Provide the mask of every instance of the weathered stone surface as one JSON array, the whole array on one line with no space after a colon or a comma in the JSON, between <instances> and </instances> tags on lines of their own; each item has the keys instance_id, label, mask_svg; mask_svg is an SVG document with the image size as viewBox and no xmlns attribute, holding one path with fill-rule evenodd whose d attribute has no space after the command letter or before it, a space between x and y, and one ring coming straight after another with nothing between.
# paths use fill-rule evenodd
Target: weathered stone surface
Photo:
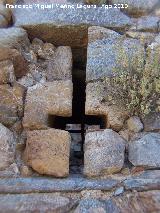
<instances>
[{"instance_id":1,"label":"weathered stone surface","mask_svg":"<svg viewBox=\"0 0 160 213\"><path fill-rule=\"evenodd\" d=\"M21 176L24 177L31 177L33 173L32 169L28 166L27 165L23 165L22 167L21 165L20 172Z\"/></svg>"},{"instance_id":2,"label":"weathered stone surface","mask_svg":"<svg viewBox=\"0 0 160 213\"><path fill-rule=\"evenodd\" d=\"M75 210L74 213L87 213L91 212L94 213L98 212L99 213L106 213L105 208L105 203L99 201L95 199L84 199L86 200L81 200L78 206Z\"/></svg>"},{"instance_id":3,"label":"weathered stone surface","mask_svg":"<svg viewBox=\"0 0 160 213\"><path fill-rule=\"evenodd\" d=\"M1 212L4 213L8 212L9 213L13 212L11 213L34 212L49 212L62 213L70 211L74 206L76 203L75 201L65 197L60 196L53 194L40 194L36 193L38 194L31 194L11 195L0 195L0 202Z\"/></svg>"},{"instance_id":4,"label":"weathered stone surface","mask_svg":"<svg viewBox=\"0 0 160 213\"><path fill-rule=\"evenodd\" d=\"M139 117L137 116L134 116L130 117L127 121L127 125L129 130L134 132L137 133L143 130L143 125Z\"/></svg>"},{"instance_id":5,"label":"weathered stone surface","mask_svg":"<svg viewBox=\"0 0 160 213\"><path fill-rule=\"evenodd\" d=\"M11 127L18 119L18 118L23 116L23 101L24 93L25 91L23 87L18 84L14 84L14 86L12 87L8 85L0 85L0 122L8 127Z\"/></svg>"},{"instance_id":6,"label":"weathered stone surface","mask_svg":"<svg viewBox=\"0 0 160 213\"><path fill-rule=\"evenodd\" d=\"M151 114L147 116L143 119L144 127L144 131L149 132L156 132L160 131L160 113L155 113Z\"/></svg>"},{"instance_id":7,"label":"weathered stone surface","mask_svg":"<svg viewBox=\"0 0 160 213\"><path fill-rule=\"evenodd\" d=\"M18 80L17 82L21 85L27 88L27 87L31 87L37 83L34 79L31 73L27 73L26 75L19 79Z\"/></svg>"},{"instance_id":8,"label":"weathered stone surface","mask_svg":"<svg viewBox=\"0 0 160 213\"><path fill-rule=\"evenodd\" d=\"M130 139L130 131L127 129L121 129L123 130L119 131L119 134L124 140L129 141Z\"/></svg>"},{"instance_id":9,"label":"weathered stone surface","mask_svg":"<svg viewBox=\"0 0 160 213\"><path fill-rule=\"evenodd\" d=\"M115 196L118 196L124 193L124 187L120 187L116 189L114 193Z\"/></svg>"},{"instance_id":10,"label":"weathered stone surface","mask_svg":"<svg viewBox=\"0 0 160 213\"><path fill-rule=\"evenodd\" d=\"M151 12L159 6L159 1L157 0L150 0L146 5L146 2L143 0L111 0L112 3L119 4L121 3L128 4L128 8L124 10L128 13L128 14L132 16L137 17L141 16L146 15Z\"/></svg>"},{"instance_id":11,"label":"weathered stone surface","mask_svg":"<svg viewBox=\"0 0 160 213\"><path fill-rule=\"evenodd\" d=\"M0 14L0 28L6 28L8 25L7 21L4 16Z\"/></svg>"},{"instance_id":12,"label":"weathered stone surface","mask_svg":"<svg viewBox=\"0 0 160 213\"><path fill-rule=\"evenodd\" d=\"M71 192L75 191L79 192L86 189L91 190L101 190L108 191L117 186L118 185L118 181L113 179L108 179L102 180L98 179L98 180L87 179L80 176L76 176L78 177L73 177L62 179L48 178L44 177L38 178L40 177L28 178L16 178L18 179L12 178L4 179L0 179L0 193L4 194L7 193L15 194L16 193L34 193L38 192L42 193L57 192L66 192L70 191Z\"/></svg>"},{"instance_id":13,"label":"weathered stone surface","mask_svg":"<svg viewBox=\"0 0 160 213\"><path fill-rule=\"evenodd\" d=\"M150 191L148 192L143 192L135 193L137 192L129 193L125 194L124 196L120 196L115 198L109 199L106 203L106 212L109 213L116 213L123 212L121 213L129 212L133 213L138 212L136 213L147 212L156 212L158 213L160 210L159 202L160 200L160 191Z\"/></svg>"},{"instance_id":14,"label":"weathered stone surface","mask_svg":"<svg viewBox=\"0 0 160 213\"><path fill-rule=\"evenodd\" d=\"M27 34L25 30L21 28L14 27L10 27L12 28L2 29L0 31L0 48L4 47L8 48L19 49L22 44L22 46L26 45L29 45L29 42ZM1 61L1 57L0 58ZM1 56L1 53L0 55Z\"/></svg>"},{"instance_id":15,"label":"weathered stone surface","mask_svg":"<svg viewBox=\"0 0 160 213\"><path fill-rule=\"evenodd\" d=\"M59 81L49 82L41 84L36 84L35 86L28 88L26 99L25 109L23 121L23 125L25 128L32 129L46 129L48 125L48 115L55 115L64 117L68 117L71 116L72 112L72 82L68 80L69 81Z\"/></svg>"},{"instance_id":16,"label":"weathered stone surface","mask_svg":"<svg viewBox=\"0 0 160 213\"><path fill-rule=\"evenodd\" d=\"M152 32L156 33L159 32L160 29L158 29L160 18L159 17L149 16L145 16L147 17L143 17L139 19L138 20L136 24L136 30L139 31L148 32Z\"/></svg>"},{"instance_id":17,"label":"weathered stone surface","mask_svg":"<svg viewBox=\"0 0 160 213\"><path fill-rule=\"evenodd\" d=\"M37 42L37 45L36 42L37 41L40 39L34 39L32 43L33 43L33 50L38 50L34 52L39 56L39 58L47 60L48 58L48 60L52 58L54 56L56 48L53 44L49 43L44 43L42 41L41 41ZM42 44L40 44L41 42L42 42ZM32 46L31 47L32 49Z\"/></svg>"},{"instance_id":18,"label":"weathered stone surface","mask_svg":"<svg viewBox=\"0 0 160 213\"><path fill-rule=\"evenodd\" d=\"M17 49L13 49L0 47L0 60L10 60L12 61L14 65L14 69L16 77L19 78L23 76L27 73L28 69L27 71L27 65L28 65L26 61L22 55Z\"/></svg>"},{"instance_id":19,"label":"weathered stone surface","mask_svg":"<svg viewBox=\"0 0 160 213\"><path fill-rule=\"evenodd\" d=\"M111 77L115 76L120 75L122 71L124 72L128 72L131 70L143 70L144 68L144 63L145 53L144 48L138 40L129 38L124 38L126 37L120 35L115 34L108 31L108 39L105 35L105 39L99 40L97 40L88 44L88 48L87 53L88 57L87 60L86 77L87 81L102 79L107 77ZM96 30L95 33L97 34Z\"/></svg>"},{"instance_id":20,"label":"weathered stone surface","mask_svg":"<svg viewBox=\"0 0 160 213\"><path fill-rule=\"evenodd\" d=\"M124 181L124 186L126 190L134 190L139 191L156 190L160 190L160 171L158 170L148 170L137 176L135 176L131 177Z\"/></svg>"},{"instance_id":21,"label":"weathered stone surface","mask_svg":"<svg viewBox=\"0 0 160 213\"><path fill-rule=\"evenodd\" d=\"M157 106L153 103L157 101L158 106L159 90L159 75L158 68L155 72L151 69L148 73L144 68L145 60L146 56L149 57L149 50L145 55L144 46L140 44L138 40L134 39L129 40L124 37L119 35L118 37L109 37L106 39L98 40L94 42L89 43L88 51L90 47L91 45L92 49L90 49L91 57L90 56L89 52L88 52L87 71L88 81L92 81L105 79L106 82L105 87L106 94L101 101L104 105L105 102L112 107L112 105L116 105L116 110L107 110L113 115L120 107L123 103L123 108L122 112L125 112L125 108L130 109L130 114L133 108L131 102L140 105L141 112L146 114L151 110L152 106ZM142 80L139 87L141 88L140 92L137 92L135 88L132 92L131 86L126 87L126 83L131 77L131 83L135 82L136 85L139 81L132 79L135 78L139 79L139 75ZM150 61L154 66L158 66L154 63L156 54L153 54L147 62L146 64L152 68ZM141 102L137 97L141 94L145 98ZM108 121L116 120L114 115L111 120L108 113ZM132 45L137 42L139 43L139 49L136 50L137 46ZM108 49L113 45L114 52L110 49ZM123 42L127 42L125 46L123 46ZM118 49L114 48L114 44L116 47L119 45ZM152 110L159 110L156 107ZM108 46L107 45L105 49L106 42L108 42ZM151 86L147 90L147 85ZM131 101L127 98L132 97ZM154 48L155 50L157 46L155 44ZM138 93L136 95L131 94L133 91L134 94ZM95 88L95 89L102 90L99 88ZM133 84L128 83L129 86ZM116 42L120 42L121 39L121 44ZM108 63L108 57L110 60ZM112 44L110 46L109 42ZM158 50L156 52L158 55ZM115 40L115 42L112 41Z\"/></svg>"},{"instance_id":22,"label":"weathered stone surface","mask_svg":"<svg viewBox=\"0 0 160 213\"><path fill-rule=\"evenodd\" d=\"M4 16L4 17L7 21L9 24L11 20L11 10L7 9L4 5L0 4L0 15Z\"/></svg>"},{"instance_id":23,"label":"weathered stone surface","mask_svg":"<svg viewBox=\"0 0 160 213\"><path fill-rule=\"evenodd\" d=\"M98 190L109 191L118 186L120 182L123 183L125 187L125 189L130 190L142 191L151 190L160 190L160 171L158 170L146 171L140 175L136 176L126 179L122 182L120 181L122 180L108 179L87 179L80 176L75 176L64 179L56 179L43 177L23 178L16 178L0 179L0 192L1 194L5 194L12 193L10 194L25 193L34 193L38 192L42 193L63 192L79 192L83 190Z\"/></svg>"},{"instance_id":24,"label":"weathered stone surface","mask_svg":"<svg viewBox=\"0 0 160 213\"><path fill-rule=\"evenodd\" d=\"M27 64L21 52L21 49L28 47L30 43L29 42L26 31L20 28L10 27L12 28L2 29L0 31L0 61L6 60L10 60L13 62L15 70L15 73L16 77L22 77L27 71Z\"/></svg>"},{"instance_id":25,"label":"weathered stone surface","mask_svg":"<svg viewBox=\"0 0 160 213\"><path fill-rule=\"evenodd\" d=\"M53 9L43 10L38 9L34 9L30 11L30 16L28 16L28 9L15 9L13 13L15 18L15 26L22 27L27 30L31 39L36 37L59 46L63 45L67 46L76 47L80 47L87 46L87 33L88 27L96 25L103 26L109 28L121 30L123 31L127 27L132 25L132 20L117 9L106 10L103 8L98 7L96 8L93 7L84 9L82 8L77 8L75 3L75 9L69 9L71 8L66 9L58 8L54 7Z\"/></svg>"},{"instance_id":26,"label":"weathered stone surface","mask_svg":"<svg viewBox=\"0 0 160 213\"><path fill-rule=\"evenodd\" d=\"M12 127L11 126L10 130L16 133L18 134L16 135L20 135L22 133L22 129L23 130L21 117L20 116L19 120L16 121L16 123L14 123Z\"/></svg>"},{"instance_id":27,"label":"weathered stone surface","mask_svg":"<svg viewBox=\"0 0 160 213\"><path fill-rule=\"evenodd\" d=\"M27 140L25 153L25 157L29 165L35 170L39 173L42 174L52 175L58 177L64 177L68 175L69 173L69 164L70 148L71 138L68 132L67 131L52 129L47 129L49 130L32 131L28 132L27 135Z\"/></svg>"},{"instance_id":28,"label":"weathered stone surface","mask_svg":"<svg viewBox=\"0 0 160 213\"><path fill-rule=\"evenodd\" d=\"M138 198L139 200L139 196L141 201L143 204L145 210L146 208L146 212L148 209L148 212L152 212L156 211L154 212L158 211L156 212L160 211L160 204L159 206L160 198L160 191L152 191L148 192L140 192Z\"/></svg>"},{"instance_id":29,"label":"weathered stone surface","mask_svg":"<svg viewBox=\"0 0 160 213\"><path fill-rule=\"evenodd\" d=\"M160 190L160 180L158 179L140 179L136 178L135 180L134 178L129 180L124 181L124 185L126 189L131 190L141 191L154 190Z\"/></svg>"},{"instance_id":30,"label":"weathered stone surface","mask_svg":"<svg viewBox=\"0 0 160 213\"><path fill-rule=\"evenodd\" d=\"M133 177L133 179L135 178L139 179L137 178L142 179L159 179L160 177L160 170L147 170L138 175Z\"/></svg>"},{"instance_id":31,"label":"weathered stone surface","mask_svg":"<svg viewBox=\"0 0 160 213\"><path fill-rule=\"evenodd\" d=\"M114 106L110 106L108 111L107 120L108 118L107 123L107 127L110 128L111 128L116 131L120 131L122 128L126 119L127 119L128 115L128 113L123 106L122 104L122 106L118 105L120 106L112 105Z\"/></svg>"},{"instance_id":32,"label":"weathered stone surface","mask_svg":"<svg viewBox=\"0 0 160 213\"><path fill-rule=\"evenodd\" d=\"M105 117L108 113L108 107L102 103L102 101L104 97L104 92L105 86L103 82L96 82L94 83L88 83L86 87L86 97L85 110L85 114L90 115L105 115Z\"/></svg>"},{"instance_id":33,"label":"weathered stone surface","mask_svg":"<svg viewBox=\"0 0 160 213\"><path fill-rule=\"evenodd\" d=\"M61 46L57 48L55 52L54 59L51 59L49 62L47 70L47 79L48 81L59 80L72 80L72 52L70 47Z\"/></svg>"},{"instance_id":34,"label":"weathered stone surface","mask_svg":"<svg viewBox=\"0 0 160 213\"><path fill-rule=\"evenodd\" d=\"M106 97L105 90L105 83L100 81L98 82L92 83L88 83L86 89L86 94L85 113L87 115L100 115L104 117L105 126L108 128L111 128L116 131L120 131L122 128L124 124L124 122L127 118L128 117L128 113L123 106L110 105L106 102L104 101Z\"/></svg>"},{"instance_id":35,"label":"weathered stone surface","mask_svg":"<svg viewBox=\"0 0 160 213\"><path fill-rule=\"evenodd\" d=\"M11 61L7 60L8 61L4 61L0 62L0 84L13 83L15 80L16 79L14 74L14 70L13 63Z\"/></svg>"},{"instance_id":36,"label":"weathered stone surface","mask_svg":"<svg viewBox=\"0 0 160 213\"><path fill-rule=\"evenodd\" d=\"M102 175L115 173L119 171L120 171L123 166L124 160L125 142L117 133L112 130L108 129L107 129L103 131L99 131L91 132L87 133L85 138L84 157L84 174L89 177Z\"/></svg>"},{"instance_id":37,"label":"weathered stone surface","mask_svg":"<svg viewBox=\"0 0 160 213\"><path fill-rule=\"evenodd\" d=\"M114 31L103 27L97 26L91 26L93 27L89 27L88 30L88 41L89 43L93 42L97 40L100 40L110 38L114 38L112 37L119 38L120 36L120 34Z\"/></svg>"},{"instance_id":38,"label":"weathered stone surface","mask_svg":"<svg viewBox=\"0 0 160 213\"><path fill-rule=\"evenodd\" d=\"M4 126L1 123L0 125L0 170L4 170L5 168L9 167L9 165L13 163L14 159L14 158L15 152L14 154L15 148L15 139L12 132Z\"/></svg>"},{"instance_id":39,"label":"weathered stone surface","mask_svg":"<svg viewBox=\"0 0 160 213\"><path fill-rule=\"evenodd\" d=\"M20 79L18 81L23 85L27 87L33 86L34 85L39 82L51 82L55 80L72 80L72 52L70 47L66 46L61 46L56 48L53 44L49 43L44 43L42 40L35 38L30 46L28 51L24 52L24 56L28 63L29 63L28 68L28 73Z\"/></svg>"},{"instance_id":40,"label":"weathered stone surface","mask_svg":"<svg viewBox=\"0 0 160 213\"><path fill-rule=\"evenodd\" d=\"M132 38L139 39L140 41L143 45L146 44L150 44L154 39L156 35L155 33L145 32L128 31L126 33L127 36Z\"/></svg>"},{"instance_id":41,"label":"weathered stone surface","mask_svg":"<svg viewBox=\"0 0 160 213\"><path fill-rule=\"evenodd\" d=\"M6 0L0 0L0 4L4 4L4 1Z\"/></svg>"},{"instance_id":42,"label":"weathered stone surface","mask_svg":"<svg viewBox=\"0 0 160 213\"><path fill-rule=\"evenodd\" d=\"M160 158L159 154L160 150L160 134L156 133L148 133L140 139L132 142L129 145L129 161L135 166L143 166L149 168L153 168L160 167Z\"/></svg>"},{"instance_id":43,"label":"weathered stone surface","mask_svg":"<svg viewBox=\"0 0 160 213\"><path fill-rule=\"evenodd\" d=\"M5 170L0 171L0 177L3 178L12 178L10 177L14 178L12 177L16 178L19 177L19 173L20 175L18 167L16 163L12 163L12 164L8 166Z\"/></svg>"}]
</instances>

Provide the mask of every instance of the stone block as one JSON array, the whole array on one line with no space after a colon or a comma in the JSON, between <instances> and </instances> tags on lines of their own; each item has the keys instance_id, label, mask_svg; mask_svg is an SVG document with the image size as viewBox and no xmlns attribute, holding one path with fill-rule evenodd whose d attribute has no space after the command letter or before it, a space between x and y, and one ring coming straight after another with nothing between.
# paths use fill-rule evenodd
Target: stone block
<instances>
[{"instance_id":1,"label":"stone block","mask_svg":"<svg viewBox=\"0 0 160 213\"><path fill-rule=\"evenodd\" d=\"M53 115L65 117L70 117L72 114L72 82L68 80L69 81L59 81L49 82L41 84L36 84L35 86L31 87L28 88L26 99L23 123L24 128L31 129L46 129L48 125L48 115Z\"/></svg>"},{"instance_id":2,"label":"stone block","mask_svg":"<svg viewBox=\"0 0 160 213\"><path fill-rule=\"evenodd\" d=\"M139 18L136 24L136 29L137 31L148 32L157 33L160 29L158 29L159 25L160 18L155 16L147 16Z\"/></svg>"},{"instance_id":3,"label":"stone block","mask_svg":"<svg viewBox=\"0 0 160 213\"><path fill-rule=\"evenodd\" d=\"M14 69L12 61L7 60L5 61L0 62L0 84L13 83L16 79L14 73Z\"/></svg>"},{"instance_id":4,"label":"stone block","mask_svg":"<svg viewBox=\"0 0 160 213\"><path fill-rule=\"evenodd\" d=\"M0 170L3 170L10 166L14 161L15 153L15 143L16 143L13 133L11 131L1 124L0 125Z\"/></svg>"},{"instance_id":5,"label":"stone block","mask_svg":"<svg viewBox=\"0 0 160 213\"><path fill-rule=\"evenodd\" d=\"M57 192L64 193L68 191L73 192L81 192L85 190L88 191L93 191L97 190L99 191L103 190L106 191L110 191L118 186L120 182L120 180L113 179L109 178L105 179L88 179L81 176L78 177L78 180L76 176L71 176L67 178L54 178L48 177L44 176L46 177L33 177L2 179L0 179L0 194L18 194L37 193L35 192L44 193L52 193ZM156 178L157 182L160 180Z\"/></svg>"},{"instance_id":6,"label":"stone block","mask_svg":"<svg viewBox=\"0 0 160 213\"><path fill-rule=\"evenodd\" d=\"M7 60L11 60L13 62L14 68L14 72L16 77L19 78L23 76L27 73L28 69L27 70L28 65L22 54L16 49L5 48L1 47L3 48L0 47L0 61Z\"/></svg>"},{"instance_id":7,"label":"stone block","mask_svg":"<svg viewBox=\"0 0 160 213\"><path fill-rule=\"evenodd\" d=\"M35 38L36 39L33 39L32 43L31 48L38 56L40 59L49 60L53 58L55 53L56 48L53 44L49 43L42 43L44 42L39 39Z\"/></svg>"},{"instance_id":8,"label":"stone block","mask_svg":"<svg viewBox=\"0 0 160 213\"><path fill-rule=\"evenodd\" d=\"M109 104L106 100L105 102L105 100L108 94L106 94L105 89L105 82L99 81L100 82L88 83L86 89L86 94L85 113L87 115L92 115L103 116L106 128L111 128L116 131L120 131L122 128L126 119L127 119L128 115L128 113L123 105L123 102L122 104L118 106Z\"/></svg>"},{"instance_id":9,"label":"stone block","mask_svg":"<svg viewBox=\"0 0 160 213\"><path fill-rule=\"evenodd\" d=\"M124 162L125 141L119 135L119 134L110 129L107 129L103 131L99 131L91 132L87 133L85 138L84 155L84 174L88 177L96 177L102 175L112 174L118 172L122 169Z\"/></svg>"},{"instance_id":10,"label":"stone block","mask_svg":"<svg viewBox=\"0 0 160 213\"><path fill-rule=\"evenodd\" d=\"M148 115L144 118L143 119L144 127L144 131L149 132L156 132L160 131L160 113L152 113Z\"/></svg>"},{"instance_id":11,"label":"stone block","mask_svg":"<svg viewBox=\"0 0 160 213\"><path fill-rule=\"evenodd\" d=\"M54 7L53 9L48 9L46 14L46 10L34 9L30 11L30 16L28 16L28 9L15 9L13 12L15 19L15 26L20 27L20 26L27 30L31 38L38 38L54 44L57 46L61 46L62 44L65 46L70 46L73 48L75 48L87 46L87 35L88 27L97 25L106 27L107 28L117 29L124 32L124 29L132 25L132 20L127 16L117 9L106 10L103 8L98 7L96 8L93 7L84 9L83 7L77 9L77 4L73 4L75 9L68 8L68 9ZM27 0L23 2L26 4Z\"/></svg>"},{"instance_id":12,"label":"stone block","mask_svg":"<svg viewBox=\"0 0 160 213\"><path fill-rule=\"evenodd\" d=\"M45 213L50 212L58 212L56 213L68 212L73 208L76 203L74 200L58 195L50 193L37 193L33 194L20 194L0 195L0 204L2 211L0 212L5 213L12 213L31 212L41 212Z\"/></svg>"},{"instance_id":13,"label":"stone block","mask_svg":"<svg viewBox=\"0 0 160 213\"><path fill-rule=\"evenodd\" d=\"M15 83L12 87L6 84L7 85L0 85L0 122L4 124L5 126L10 127L20 118L22 118L23 114L23 101L25 89L21 86L20 85Z\"/></svg>"},{"instance_id":14,"label":"stone block","mask_svg":"<svg viewBox=\"0 0 160 213\"><path fill-rule=\"evenodd\" d=\"M21 46L29 45L29 41L26 31L24 29L15 27L11 27L6 29L1 29L0 34L0 48L4 47L9 48L16 49L20 49ZM1 57L0 59L1 61Z\"/></svg>"},{"instance_id":15,"label":"stone block","mask_svg":"<svg viewBox=\"0 0 160 213\"><path fill-rule=\"evenodd\" d=\"M86 80L89 82L94 80L98 80L112 77L121 75L123 73L127 73L133 71L131 70L136 70L143 71L144 67L145 53L144 47L140 42L139 40L130 38L127 38L113 31L109 30L108 29L108 33L107 30L104 35L101 37L105 37L101 40L95 40L95 41L88 44L87 54L88 58L87 59L86 76ZM91 32L92 34L89 38L92 36L92 39L94 36L94 32L96 37L97 35L97 31L99 30L101 33L101 29L99 28Z\"/></svg>"},{"instance_id":16,"label":"stone block","mask_svg":"<svg viewBox=\"0 0 160 213\"><path fill-rule=\"evenodd\" d=\"M91 43L97 41L95 40L100 40L104 39L111 38L115 37L116 38L120 37L120 34L114 31L103 27L97 26L92 26L88 28L88 43Z\"/></svg>"},{"instance_id":17,"label":"stone block","mask_svg":"<svg viewBox=\"0 0 160 213\"><path fill-rule=\"evenodd\" d=\"M74 213L81 213L88 212L97 213L95 212L99 213L103 213L107 212L105 210L105 203L101 202L97 199L83 199L85 200L81 200L79 204L75 210Z\"/></svg>"},{"instance_id":18,"label":"stone block","mask_svg":"<svg viewBox=\"0 0 160 213\"><path fill-rule=\"evenodd\" d=\"M64 46L59 46L55 51L54 57L50 59L49 64L48 62L47 75L47 79L48 81L59 80L72 80L72 52L70 47Z\"/></svg>"},{"instance_id":19,"label":"stone block","mask_svg":"<svg viewBox=\"0 0 160 213\"><path fill-rule=\"evenodd\" d=\"M134 116L130 117L127 121L127 125L129 130L133 132L137 133L143 130L143 124L138 116Z\"/></svg>"},{"instance_id":20,"label":"stone block","mask_svg":"<svg viewBox=\"0 0 160 213\"><path fill-rule=\"evenodd\" d=\"M156 133L149 133L145 135L140 139L134 141L129 144L129 161L135 166L142 166L146 168L159 168L160 166L160 154L159 156L160 148L160 134Z\"/></svg>"},{"instance_id":21,"label":"stone block","mask_svg":"<svg viewBox=\"0 0 160 213\"><path fill-rule=\"evenodd\" d=\"M159 212L160 210L159 202L160 196L160 191L158 190L150 190L152 191L140 192L135 192L129 193L109 199L106 203L106 212L109 213L128 212L133 213L138 212L136 213L147 212Z\"/></svg>"},{"instance_id":22,"label":"stone block","mask_svg":"<svg viewBox=\"0 0 160 213\"><path fill-rule=\"evenodd\" d=\"M22 51L23 53L22 49L28 48L30 44L26 31L20 28L12 27L4 29L2 29L0 31L0 61L6 60L10 60L12 61L14 65L15 73L16 77L22 77L27 71L27 64L23 56Z\"/></svg>"},{"instance_id":23,"label":"stone block","mask_svg":"<svg viewBox=\"0 0 160 213\"><path fill-rule=\"evenodd\" d=\"M159 0L151 0L147 2L147 3L146 5L146 1L142 0L111 0L112 3L117 4L123 3L124 4L128 4L128 8L124 10L127 14L134 17L138 17L146 15L150 13L159 6Z\"/></svg>"},{"instance_id":24,"label":"stone block","mask_svg":"<svg viewBox=\"0 0 160 213\"><path fill-rule=\"evenodd\" d=\"M69 173L69 160L70 150L71 138L68 132L61 130L51 129L47 129L49 130L40 130L31 131L27 132L27 139L25 153L25 158L28 164L29 165L36 171L41 174L45 174L50 175L57 177L64 177L68 175Z\"/></svg>"}]
</instances>

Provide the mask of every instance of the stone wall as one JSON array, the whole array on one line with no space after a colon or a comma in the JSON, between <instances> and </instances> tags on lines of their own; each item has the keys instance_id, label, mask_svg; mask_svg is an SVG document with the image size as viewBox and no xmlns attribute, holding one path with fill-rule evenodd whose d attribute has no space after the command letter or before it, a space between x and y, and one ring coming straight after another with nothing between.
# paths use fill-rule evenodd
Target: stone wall
<instances>
[{"instance_id":1,"label":"stone wall","mask_svg":"<svg viewBox=\"0 0 160 213\"><path fill-rule=\"evenodd\" d=\"M6 9L5 4L16 4L15 1L5 1L0 1L0 202L1 212L116 212L159 212L160 186L160 89L160 6L159 0L143 1L122 0L100 1L79 1L84 7L77 9L67 9L57 8L41 10L37 9ZM82 123L78 123L73 115L75 110L74 96L79 96L79 103L76 98L77 116L82 105L81 101L85 100L84 114L80 115ZM85 94L80 93L75 94L75 76L80 76L80 81L85 77L84 82L77 82L76 88L85 83ZM101 7L102 2L116 7L117 3L128 4L128 8L124 9L113 8L107 9ZM17 4L32 4L32 1L26 0L17 2ZM76 6L74 1L61 1L62 3ZM66 125L62 128L56 127L57 118L60 119L58 126ZM86 116L90 116L90 123L86 123ZM56 0L52 3L61 3ZM38 3L44 3L39 0Z\"/></svg>"}]
</instances>

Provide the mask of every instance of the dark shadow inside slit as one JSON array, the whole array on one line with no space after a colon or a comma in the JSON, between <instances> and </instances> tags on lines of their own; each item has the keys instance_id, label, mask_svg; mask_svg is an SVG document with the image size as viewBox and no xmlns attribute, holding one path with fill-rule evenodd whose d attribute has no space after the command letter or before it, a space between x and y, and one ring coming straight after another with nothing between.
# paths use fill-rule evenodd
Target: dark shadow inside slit
<instances>
[{"instance_id":1,"label":"dark shadow inside slit","mask_svg":"<svg viewBox=\"0 0 160 213\"><path fill-rule=\"evenodd\" d=\"M77 112L77 117L63 117L51 115L49 115L49 127L53 128L58 129L64 130L69 132L71 136L71 143L70 162L70 173L73 174L82 174L83 168L84 151L83 147L85 139L85 136L86 132L90 131L94 131L102 129L106 128L105 127L105 118L102 116L90 116L92 115L86 116L80 116Z\"/></svg>"}]
</instances>

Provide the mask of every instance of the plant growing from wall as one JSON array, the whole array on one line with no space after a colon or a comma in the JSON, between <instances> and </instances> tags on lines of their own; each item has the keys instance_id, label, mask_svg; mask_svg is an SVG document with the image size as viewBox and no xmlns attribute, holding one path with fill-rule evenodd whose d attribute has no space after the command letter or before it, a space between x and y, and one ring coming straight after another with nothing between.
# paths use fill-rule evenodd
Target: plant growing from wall
<instances>
[{"instance_id":1,"label":"plant growing from wall","mask_svg":"<svg viewBox=\"0 0 160 213\"><path fill-rule=\"evenodd\" d=\"M114 104L119 106L123 104L128 112L132 115L138 115L143 117L151 112L156 112L160 111L160 47L153 50L149 47L146 50L147 54L146 55L146 61L142 61L142 66L138 67L134 70L134 64L136 64L139 59L135 57L134 60L130 58L126 51L122 48L119 52L119 62L120 66L114 70L115 75L112 77L108 77L104 79L106 87L105 101L110 104Z\"/></svg>"}]
</instances>

